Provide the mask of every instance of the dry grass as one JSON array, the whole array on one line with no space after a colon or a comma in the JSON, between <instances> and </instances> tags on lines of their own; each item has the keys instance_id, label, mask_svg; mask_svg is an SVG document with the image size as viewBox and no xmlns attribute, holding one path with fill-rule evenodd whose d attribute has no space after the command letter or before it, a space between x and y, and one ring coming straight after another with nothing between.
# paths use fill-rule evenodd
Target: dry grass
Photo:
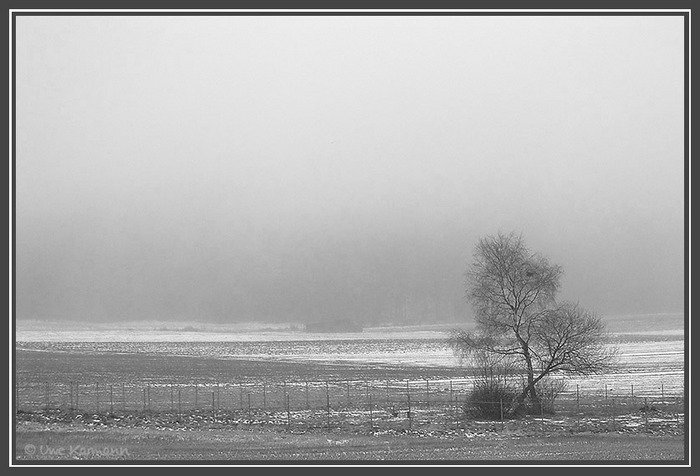
<instances>
[{"instance_id":1,"label":"dry grass","mask_svg":"<svg viewBox=\"0 0 700 476\"><path fill-rule=\"evenodd\" d=\"M484 434L478 437L456 434L450 437L428 436L424 434L384 435L361 435L339 431L318 431L299 434L268 428L250 427L218 428L206 431L182 429L178 431L164 428L111 428L87 430L81 426L61 425L46 430L26 425L19 425L17 430L16 455L19 462L46 459L64 459L83 460L104 459L97 455L88 455L84 448L125 448L128 453L116 458L131 461L157 460L163 462L170 460L189 461L205 460L232 463L238 461L285 461L312 460L316 462L361 461L437 461L464 464L486 460L499 463L537 461L620 461L641 462L646 461L681 462L684 457L683 438L676 436L661 436L602 434L537 436L526 437L509 435ZM41 454L50 449L54 452L62 447L66 456ZM35 453L28 456L25 451L26 445L34 445Z\"/></svg>"}]
</instances>

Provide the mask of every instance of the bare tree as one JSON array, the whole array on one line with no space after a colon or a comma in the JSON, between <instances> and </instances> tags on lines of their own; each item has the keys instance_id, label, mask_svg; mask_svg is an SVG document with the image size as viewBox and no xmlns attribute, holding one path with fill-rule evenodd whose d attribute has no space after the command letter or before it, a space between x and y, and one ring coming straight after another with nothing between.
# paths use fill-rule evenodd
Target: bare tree
<instances>
[{"instance_id":1,"label":"bare tree","mask_svg":"<svg viewBox=\"0 0 700 476\"><path fill-rule=\"evenodd\" d=\"M472 265L467 273L467 297L475 310L476 332L455 331L452 336L452 345L461 356L476 355L484 352L512 358L519 362L527 378L527 384L512 402L510 413L515 412L529 396L531 404L538 404L537 383L546 376L555 372L584 375L602 372L611 366L614 350L605 345L605 328L599 317L571 303L556 304L555 296L559 288L562 269L542 256L529 251L520 235L500 233L480 240L475 249Z\"/></svg>"}]
</instances>

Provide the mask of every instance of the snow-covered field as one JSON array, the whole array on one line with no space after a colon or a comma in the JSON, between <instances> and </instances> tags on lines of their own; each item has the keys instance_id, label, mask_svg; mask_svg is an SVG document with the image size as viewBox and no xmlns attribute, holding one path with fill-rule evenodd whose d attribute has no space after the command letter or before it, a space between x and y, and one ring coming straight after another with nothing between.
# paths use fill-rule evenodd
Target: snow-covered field
<instances>
[{"instance_id":1,"label":"snow-covered field","mask_svg":"<svg viewBox=\"0 0 700 476\"><path fill-rule=\"evenodd\" d=\"M222 325L205 324L186 326L180 323L147 322L112 325L88 325L77 323L50 324L31 322L18 322L16 333L16 348L24 350L87 353L149 354L230 359L268 360L298 362L343 363L425 367L455 367L459 364L447 341L450 325L372 328L356 333L306 333L291 325L268 325L256 324ZM618 349L618 369L614 374L574 380L583 388L603 389L607 383L609 392L630 391L658 390L663 386L668 393L682 393L685 367L683 315L679 314L614 316L608 319L612 340Z\"/></svg>"}]
</instances>

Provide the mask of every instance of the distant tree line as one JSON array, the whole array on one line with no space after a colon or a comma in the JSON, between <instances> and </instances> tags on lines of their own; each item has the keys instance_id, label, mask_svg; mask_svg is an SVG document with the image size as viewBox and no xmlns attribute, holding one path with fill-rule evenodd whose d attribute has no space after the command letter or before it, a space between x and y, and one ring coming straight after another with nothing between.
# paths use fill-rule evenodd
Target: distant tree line
<instances>
[{"instance_id":1,"label":"distant tree line","mask_svg":"<svg viewBox=\"0 0 700 476\"><path fill-rule=\"evenodd\" d=\"M323 333L338 332L362 332L363 328L362 324L354 321L346 320L329 320L325 321L318 321L310 322L305 324L305 330L308 332L319 332Z\"/></svg>"}]
</instances>

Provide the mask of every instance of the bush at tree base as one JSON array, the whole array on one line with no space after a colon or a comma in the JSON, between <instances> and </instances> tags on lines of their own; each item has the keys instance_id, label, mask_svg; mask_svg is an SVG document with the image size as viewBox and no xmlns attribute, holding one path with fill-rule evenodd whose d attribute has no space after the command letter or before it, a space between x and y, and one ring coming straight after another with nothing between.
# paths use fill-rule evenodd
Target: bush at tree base
<instances>
[{"instance_id":1,"label":"bush at tree base","mask_svg":"<svg viewBox=\"0 0 700 476\"><path fill-rule=\"evenodd\" d=\"M517 394L516 390L512 386L501 380L481 380L476 382L472 391L464 408L465 413L472 416L499 420L503 416L505 417L510 404Z\"/></svg>"},{"instance_id":2,"label":"bush at tree base","mask_svg":"<svg viewBox=\"0 0 700 476\"><path fill-rule=\"evenodd\" d=\"M528 397L515 414L510 414L510 407L520 390L514 385L508 383L507 379L493 378L486 378L477 380L464 408L465 414L474 417L479 417L493 419L522 416L526 414L535 415L551 415L555 413L554 403L556 399L567 386L565 380L547 376L535 385L539 401L533 401Z\"/></svg>"}]
</instances>

